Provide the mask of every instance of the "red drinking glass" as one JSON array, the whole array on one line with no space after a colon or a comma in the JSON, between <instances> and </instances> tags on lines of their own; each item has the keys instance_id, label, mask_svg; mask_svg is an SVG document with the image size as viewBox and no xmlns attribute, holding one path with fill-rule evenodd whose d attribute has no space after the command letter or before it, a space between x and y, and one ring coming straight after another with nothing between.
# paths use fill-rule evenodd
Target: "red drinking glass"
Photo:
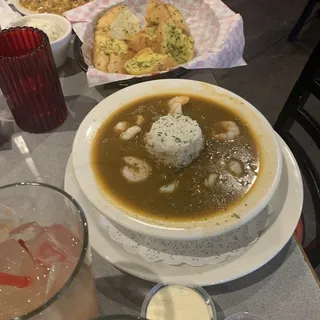
<instances>
[{"instance_id":1,"label":"red drinking glass","mask_svg":"<svg viewBox=\"0 0 320 320\"><path fill-rule=\"evenodd\" d=\"M24 131L35 133L45 132L54 129L63 123L67 115L67 110L62 90L54 62L50 44L47 35L43 32L37 29L29 27L16 27L0 31L0 87L17 124Z\"/></svg>"}]
</instances>

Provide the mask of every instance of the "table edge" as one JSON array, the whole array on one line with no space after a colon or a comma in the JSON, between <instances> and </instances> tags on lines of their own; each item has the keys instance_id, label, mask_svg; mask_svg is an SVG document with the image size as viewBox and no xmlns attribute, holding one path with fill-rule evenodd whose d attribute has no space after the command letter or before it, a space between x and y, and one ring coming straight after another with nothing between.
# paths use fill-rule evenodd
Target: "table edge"
<instances>
[{"instance_id":1,"label":"table edge","mask_svg":"<svg viewBox=\"0 0 320 320\"><path fill-rule=\"evenodd\" d=\"M296 242L298 247L302 254L304 259L310 270L313 276L319 287L320 289L320 280L317 275L314 269L311 264L311 263L306 254L301 244L298 240L295 234L294 235L293 237L295 241Z\"/></svg>"}]
</instances>

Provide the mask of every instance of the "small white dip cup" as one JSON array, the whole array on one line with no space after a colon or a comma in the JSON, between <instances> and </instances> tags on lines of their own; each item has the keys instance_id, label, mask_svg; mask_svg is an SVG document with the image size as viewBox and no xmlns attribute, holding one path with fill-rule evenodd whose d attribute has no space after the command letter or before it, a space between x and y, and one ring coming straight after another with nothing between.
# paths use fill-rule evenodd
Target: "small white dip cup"
<instances>
[{"instance_id":1,"label":"small white dip cup","mask_svg":"<svg viewBox=\"0 0 320 320\"><path fill-rule=\"evenodd\" d=\"M203 320L217 320L217 316L214 304L210 296L203 288L191 285L185 285L170 283L160 283L151 289L151 290L147 295L143 303L141 311L141 317L147 318L149 320L186 320L190 319Z\"/></svg>"},{"instance_id":2,"label":"small white dip cup","mask_svg":"<svg viewBox=\"0 0 320 320\"><path fill-rule=\"evenodd\" d=\"M65 18L59 15L43 13L35 14L26 16L19 18L11 23L8 27L12 27L23 26L29 21L37 19L46 20L51 21L58 25L63 32L63 36L54 41L50 42L56 67L58 68L62 66L66 61L68 54L68 46L71 39L72 27L70 22Z\"/></svg>"}]
</instances>

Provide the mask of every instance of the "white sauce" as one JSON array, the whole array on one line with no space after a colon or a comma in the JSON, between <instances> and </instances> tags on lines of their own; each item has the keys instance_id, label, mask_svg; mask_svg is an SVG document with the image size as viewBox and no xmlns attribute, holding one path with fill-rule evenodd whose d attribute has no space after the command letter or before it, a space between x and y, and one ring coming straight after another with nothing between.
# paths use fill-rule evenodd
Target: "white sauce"
<instances>
[{"instance_id":1,"label":"white sauce","mask_svg":"<svg viewBox=\"0 0 320 320\"><path fill-rule=\"evenodd\" d=\"M146 318L152 320L211 320L213 317L213 313L211 309L197 292L190 288L177 285L170 285L159 290L151 299L147 307Z\"/></svg>"},{"instance_id":2,"label":"white sauce","mask_svg":"<svg viewBox=\"0 0 320 320\"><path fill-rule=\"evenodd\" d=\"M30 19L24 23L24 26L27 26L37 28L43 31L47 34L48 37L50 42L52 42L58 40L58 39L63 37L64 33L63 31L58 24L52 21L43 19Z\"/></svg>"}]
</instances>

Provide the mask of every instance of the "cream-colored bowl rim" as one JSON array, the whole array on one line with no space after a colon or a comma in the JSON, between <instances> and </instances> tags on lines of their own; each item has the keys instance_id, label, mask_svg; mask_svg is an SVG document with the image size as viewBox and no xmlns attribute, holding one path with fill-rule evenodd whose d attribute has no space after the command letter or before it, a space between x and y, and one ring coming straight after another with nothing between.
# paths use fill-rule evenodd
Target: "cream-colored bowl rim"
<instances>
[{"instance_id":1,"label":"cream-colored bowl rim","mask_svg":"<svg viewBox=\"0 0 320 320\"><path fill-rule=\"evenodd\" d=\"M218 235L235 229L255 217L268 203L275 191L278 184L282 168L282 157L279 145L272 127L262 114L248 102L237 95L223 88L209 84L191 80L167 79L146 82L131 86L115 93L106 98L95 107L91 111L82 122L76 134L73 145L72 153L73 164L76 178L82 191L87 198L103 215L124 227L137 232L159 238L184 240L205 238ZM260 154L260 171L254 186L245 197L224 214L204 221L184 222L164 222L145 218L122 205L102 189L96 179L91 164L91 149L94 136L107 117L124 105L144 97L161 95L163 94L198 95L210 100L217 101L238 114L242 119L248 123L258 141L258 146Z\"/></svg>"}]
</instances>

